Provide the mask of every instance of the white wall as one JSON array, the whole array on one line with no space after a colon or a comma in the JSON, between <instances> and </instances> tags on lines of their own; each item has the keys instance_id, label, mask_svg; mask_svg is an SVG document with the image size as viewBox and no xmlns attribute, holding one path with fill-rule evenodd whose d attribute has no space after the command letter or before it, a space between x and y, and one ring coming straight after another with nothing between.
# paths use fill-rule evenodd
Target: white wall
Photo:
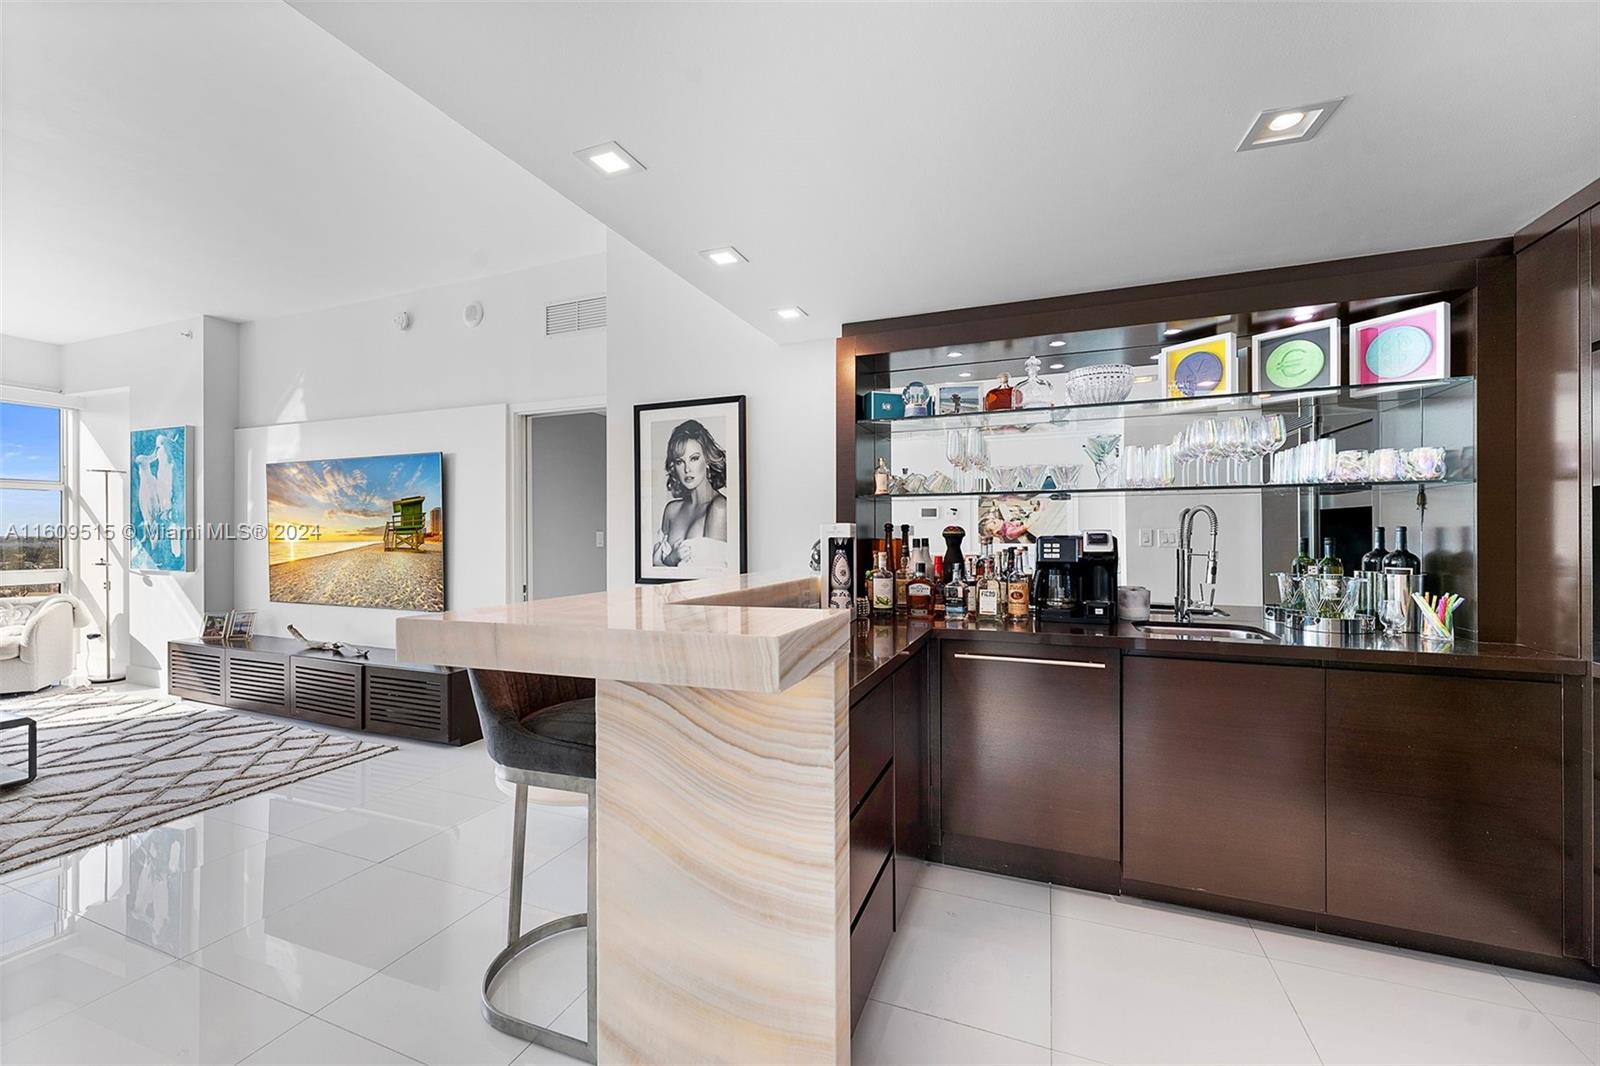
<instances>
[{"instance_id":1,"label":"white wall","mask_svg":"<svg viewBox=\"0 0 1600 1066\"><path fill-rule=\"evenodd\" d=\"M17 385L53 391L61 390L61 347L56 345L0 334L0 384Z\"/></svg>"},{"instance_id":2,"label":"white wall","mask_svg":"<svg viewBox=\"0 0 1600 1066\"><path fill-rule=\"evenodd\" d=\"M267 523L265 466L278 461L437 451L444 453L446 601L450 609L506 603L510 545L509 500L510 417L506 405L484 405L423 412L242 428L234 434L234 511L237 521L247 527ZM237 542L234 607L257 609L256 633L285 637L285 626L293 622L310 638L393 647L395 620L406 612L323 605L271 603L268 598L268 546L265 540L244 539Z\"/></svg>"},{"instance_id":3,"label":"white wall","mask_svg":"<svg viewBox=\"0 0 1600 1066\"><path fill-rule=\"evenodd\" d=\"M532 550L528 565L529 599L539 599L599 591L606 587L606 550L596 543L596 533L606 531L606 417L598 413L583 413L529 418L528 478L530 495L529 520Z\"/></svg>"},{"instance_id":4,"label":"white wall","mask_svg":"<svg viewBox=\"0 0 1600 1066\"><path fill-rule=\"evenodd\" d=\"M603 394L606 378L606 339L604 329L553 337L544 336L544 305L606 291L605 256L594 255L508 274L358 304L243 324L240 335L239 422L244 425L315 421L376 414ZM463 324L462 309L471 301L482 302L485 317L477 328ZM414 323L403 333L391 321L399 311L409 311Z\"/></svg>"},{"instance_id":5,"label":"white wall","mask_svg":"<svg viewBox=\"0 0 1600 1066\"><path fill-rule=\"evenodd\" d=\"M627 588L634 580L633 408L635 404L742 394L747 397L749 571L804 568L821 525L832 520L834 509L834 344L829 340L782 346L759 332L614 232L608 235L606 262L608 303L607 357L608 581L610 588Z\"/></svg>"},{"instance_id":6,"label":"white wall","mask_svg":"<svg viewBox=\"0 0 1600 1066\"><path fill-rule=\"evenodd\" d=\"M203 316L116 336L66 345L61 348L61 387L65 393L95 397L93 417L86 417L80 448L80 486L86 507L98 494L99 478L86 472L101 461L124 471L128 469L128 430L183 425L193 426L189 472L196 524L228 522L233 505L224 480L236 409L229 396L237 359L236 326L221 320ZM228 589L207 579L210 566L225 575L232 549L228 542L197 539L193 544L195 567L190 572L115 574L112 582L126 586L128 677L148 685L163 683L167 640L198 633L200 617L207 608L224 606ZM81 598L101 598L99 569L79 563L77 591ZM92 561L99 553L91 549L84 557ZM126 477L120 491L126 498Z\"/></svg>"}]
</instances>

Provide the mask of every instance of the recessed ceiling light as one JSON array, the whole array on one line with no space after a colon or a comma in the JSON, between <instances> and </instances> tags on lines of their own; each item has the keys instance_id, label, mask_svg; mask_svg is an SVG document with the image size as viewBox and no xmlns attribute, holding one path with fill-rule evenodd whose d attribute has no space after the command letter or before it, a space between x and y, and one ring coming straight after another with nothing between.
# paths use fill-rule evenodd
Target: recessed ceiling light
<instances>
[{"instance_id":1,"label":"recessed ceiling light","mask_svg":"<svg viewBox=\"0 0 1600 1066\"><path fill-rule=\"evenodd\" d=\"M1180 329L1173 327L1169 327L1164 330L1164 336L1170 337L1178 335L1181 331Z\"/></svg>"},{"instance_id":2,"label":"recessed ceiling light","mask_svg":"<svg viewBox=\"0 0 1600 1066\"><path fill-rule=\"evenodd\" d=\"M1066 340L1058 340L1049 341L1049 347L1058 348L1066 345Z\"/></svg>"},{"instance_id":3,"label":"recessed ceiling light","mask_svg":"<svg viewBox=\"0 0 1600 1066\"><path fill-rule=\"evenodd\" d=\"M1064 368L1064 363L1053 363L1049 365L1049 368L1053 370L1059 370Z\"/></svg>"},{"instance_id":4,"label":"recessed ceiling light","mask_svg":"<svg viewBox=\"0 0 1600 1066\"><path fill-rule=\"evenodd\" d=\"M575 153L577 157L605 177L615 177L646 169L644 165L615 141L611 141L585 149Z\"/></svg>"},{"instance_id":5,"label":"recessed ceiling light","mask_svg":"<svg viewBox=\"0 0 1600 1066\"><path fill-rule=\"evenodd\" d=\"M1316 314L1316 309L1312 307L1302 307L1294 311L1293 316L1294 321L1299 322L1306 322L1312 319Z\"/></svg>"},{"instance_id":6,"label":"recessed ceiling light","mask_svg":"<svg viewBox=\"0 0 1600 1066\"><path fill-rule=\"evenodd\" d=\"M1161 358L1161 354L1151 355L1150 360L1152 362L1159 362Z\"/></svg>"},{"instance_id":7,"label":"recessed ceiling light","mask_svg":"<svg viewBox=\"0 0 1600 1066\"><path fill-rule=\"evenodd\" d=\"M723 267L748 262L747 258L733 246L725 246L701 251L701 255L716 266Z\"/></svg>"},{"instance_id":8,"label":"recessed ceiling light","mask_svg":"<svg viewBox=\"0 0 1600 1066\"><path fill-rule=\"evenodd\" d=\"M952 359L961 358L963 355L963 353L959 351L952 351L947 353L947 357Z\"/></svg>"},{"instance_id":9,"label":"recessed ceiling light","mask_svg":"<svg viewBox=\"0 0 1600 1066\"><path fill-rule=\"evenodd\" d=\"M807 313L801 308L797 306L790 306L775 309L774 312L781 320L790 321L807 317Z\"/></svg>"},{"instance_id":10,"label":"recessed ceiling light","mask_svg":"<svg viewBox=\"0 0 1600 1066\"><path fill-rule=\"evenodd\" d=\"M972 377L972 372L964 371L959 373L959 378L968 378Z\"/></svg>"},{"instance_id":11,"label":"recessed ceiling light","mask_svg":"<svg viewBox=\"0 0 1600 1066\"><path fill-rule=\"evenodd\" d=\"M1319 103L1271 109L1262 112L1253 123L1236 150L1242 151L1307 140L1314 136L1344 99L1343 97Z\"/></svg>"},{"instance_id":12,"label":"recessed ceiling light","mask_svg":"<svg viewBox=\"0 0 1600 1066\"><path fill-rule=\"evenodd\" d=\"M1137 384L1149 383L1155 380L1155 375L1146 374L1144 375L1136 375L1133 381Z\"/></svg>"}]
</instances>

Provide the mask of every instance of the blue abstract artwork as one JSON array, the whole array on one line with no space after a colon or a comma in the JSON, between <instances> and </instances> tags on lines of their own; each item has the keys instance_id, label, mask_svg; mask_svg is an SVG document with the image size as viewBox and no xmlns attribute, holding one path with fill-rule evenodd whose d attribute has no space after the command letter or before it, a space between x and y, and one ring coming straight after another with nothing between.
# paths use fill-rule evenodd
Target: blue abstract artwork
<instances>
[{"instance_id":1,"label":"blue abstract artwork","mask_svg":"<svg viewBox=\"0 0 1600 1066\"><path fill-rule=\"evenodd\" d=\"M188 426L133 430L130 435L130 568L136 570L185 571L192 568L189 538Z\"/></svg>"}]
</instances>

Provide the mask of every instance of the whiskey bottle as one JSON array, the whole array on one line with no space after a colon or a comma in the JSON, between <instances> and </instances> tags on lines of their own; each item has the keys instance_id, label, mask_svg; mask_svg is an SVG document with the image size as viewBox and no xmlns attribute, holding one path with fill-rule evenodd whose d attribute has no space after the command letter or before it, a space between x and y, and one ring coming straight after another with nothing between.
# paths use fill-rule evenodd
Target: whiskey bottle
<instances>
[{"instance_id":1,"label":"whiskey bottle","mask_svg":"<svg viewBox=\"0 0 1600 1066\"><path fill-rule=\"evenodd\" d=\"M963 572L963 585L966 601L966 618L973 619L978 618L978 592L982 571L981 562L978 556L966 556L965 568Z\"/></svg>"},{"instance_id":2,"label":"whiskey bottle","mask_svg":"<svg viewBox=\"0 0 1600 1066\"><path fill-rule=\"evenodd\" d=\"M1007 581L1007 619L1013 622L1023 622L1030 618L1030 579L1024 568L1024 549L1018 548L1013 551Z\"/></svg>"},{"instance_id":3,"label":"whiskey bottle","mask_svg":"<svg viewBox=\"0 0 1600 1066\"><path fill-rule=\"evenodd\" d=\"M876 552L869 580L872 613L877 616L892 616L894 612L894 575L889 566L887 552Z\"/></svg>"},{"instance_id":4,"label":"whiskey bottle","mask_svg":"<svg viewBox=\"0 0 1600 1066\"><path fill-rule=\"evenodd\" d=\"M964 620L967 613L967 591L963 577L963 564L958 562L953 565L948 582L943 588L944 618L947 623Z\"/></svg>"},{"instance_id":5,"label":"whiskey bottle","mask_svg":"<svg viewBox=\"0 0 1600 1066\"><path fill-rule=\"evenodd\" d=\"M910 551L907 549L902 552L899 565L894 571L894 608L897 613L906 613L909 609L908 588L912 573L911 568Z\"/></svg>"},{"instance_id":6,"label":"whiskey bottle","mask_svg":"<svg viewBox=\"0 0 1600 1066\"><path fill-rule=\"evenodd\" d=\"M932 617L933 586L926 572L925 564L917 563L915 574L909 579L907 591L910 617L925 619Z\"/></svg>"},{"instance_id":7,"label":"whiskey bottle","mask_svg":"<svg viewBox=\"0 0 1600 1066\"><path fill-rule=\"evenodd\" d=\"M1014 403L1014 391L1009 382L1009 375L1003 372L998 377L998 384L984 395L983 408L986 411L1000 411L1013 409Z\"/></svg>"},{"instance_id":8,"label":"whiskey bottle","mask_svg":"<svg viewBox=\"0 0 1600 1066\"><path fill-rule=\"evenodd\" d=\"M979 585L977 614L980 619L993 620L1001 618L1004 613L1004 602L1006 594L999 571L998 556L983 561L983 577Z\"/></svg>"},{"instance_id":9,"label":"whiskey bottle","mask_svg":"<svg viewBox=\"0 0 1600 1066\"><path fill-rule=\"evenodd\" d=\"M937 620L945 617L945 607L944 590L947 583L945 577L942 557L934 557L933 562L933 568L931 579L933 590L933 617Z\"/></svg>"}]
</instances>

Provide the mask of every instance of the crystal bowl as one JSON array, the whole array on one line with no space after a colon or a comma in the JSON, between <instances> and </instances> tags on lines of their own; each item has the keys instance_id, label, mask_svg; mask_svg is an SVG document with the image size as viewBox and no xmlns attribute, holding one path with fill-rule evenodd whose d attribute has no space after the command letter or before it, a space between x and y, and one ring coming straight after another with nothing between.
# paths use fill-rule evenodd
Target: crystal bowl
<instances>
[{"instance_id":1,"label":"crystal bowl","mask_svg":"<svg viewBox=\"0 0 1600 1066\"><path fill-rule=\"evenodd\" d=\"M1126 364L1101 364L1077 368L1066 373L1062 379L1065 396L1070 404L1102 404L1119 402L1126 399L1130 393L1133 385L1134 368Z\"/></svg>"}]
</instances>

